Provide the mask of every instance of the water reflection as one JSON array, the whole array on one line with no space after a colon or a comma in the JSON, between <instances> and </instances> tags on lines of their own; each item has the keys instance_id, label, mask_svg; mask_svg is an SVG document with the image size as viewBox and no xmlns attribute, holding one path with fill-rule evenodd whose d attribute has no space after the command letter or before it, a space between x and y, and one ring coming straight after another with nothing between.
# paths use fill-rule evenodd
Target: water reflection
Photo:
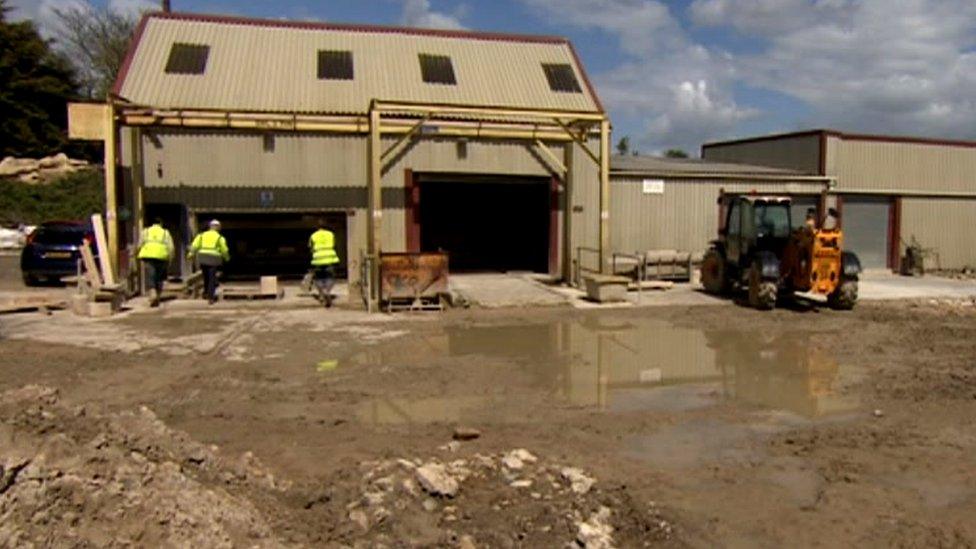
<instances>
[{"instance_id":1,"label":"water reflection","mask_svg":"<svg viewBox=\"0 0 976 549\"><path fill-rule=\"evenodd\" d=\"M592 315L540 323L527 322L507 325L447 327L441 333L386 348L374 348L356 360L381 365L397 357L456 359L483 357L486 367L503 362L516 364L530 385L568 404L616 412L649 409L685 409L711 405L726 399L749 405L784 410L810 418L855 409L857 402L838 396L836 388L847 371L838 364L827 347L810 334L799 331L775 336L731 330L711 331L682 327L660 320ZM448 422L489 416L496 421L526 421L506 405L507 396L502 391L496 395L448 395L420 399L384 398L366 403L360 411L362 421L377 423Z\"/></svg>"}]
</instances>

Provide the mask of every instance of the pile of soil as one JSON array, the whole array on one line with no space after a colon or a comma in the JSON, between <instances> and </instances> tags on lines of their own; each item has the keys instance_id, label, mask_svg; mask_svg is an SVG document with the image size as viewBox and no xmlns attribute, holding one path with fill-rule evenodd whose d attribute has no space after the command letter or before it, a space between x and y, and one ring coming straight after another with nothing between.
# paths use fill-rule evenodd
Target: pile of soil
<instances>
[{"instance_id":1,"label":"pile of soil","mask_svg":"<svg viewBox=\"0 0 976 549\"><path fill-rule=\"evenodd\" d=\"M536 456L524 449L485 455L470 452L457 440L423 457L407 456L363 463L347 463L318 478L295 483L277 478L249 452L231 459L215 446L206 446L167 426L148 408L117 412L93 406L68 406L53 388L31 385L0 394L0 547L91 546L279 547L320 544L359 547L447 546L452 547L562 547L573 545L590 549L644 546L674 539L674 527L654 502L636 500L625 485L603 485L585 470Z\"/></svg>"},{"instance_id":2,"label":"pile of soil","mask_svg":"<svg viewBox=\"0 0 976 549\"><path fill-rule=\"evenodd\" d=\"M537 457L523 448L490 455L475 454L465 458L392 459L362 464L358 480L359 490L335 498L330 504L335 512L346 518L336 533L336 541L359 547L408 546L486 547L585 547L589 549L648 546L672 539L674 528L654 502L637 502L630 496L626 486L603 486L584 470ZM349 485L347 472L335 483Z\"/></svg>"},{"instance_id":3,"label":"pile of soil","mask_svg":"<svg viewBox=\"0 0 976 549\"><path fill-rule=\"evenodd\" d=\"M267 491L284 489L252 456L246 455L235 461L224 460L214 449L206 447L167 427L146 407L134 412L108 413L83 407L69 408L61 404L56 390L33 385L0 394L0 546L157 546L164 545L208 547L279 546L264 518L252 503L218 486L253 486Z\"/></svg>"}]
</instances>

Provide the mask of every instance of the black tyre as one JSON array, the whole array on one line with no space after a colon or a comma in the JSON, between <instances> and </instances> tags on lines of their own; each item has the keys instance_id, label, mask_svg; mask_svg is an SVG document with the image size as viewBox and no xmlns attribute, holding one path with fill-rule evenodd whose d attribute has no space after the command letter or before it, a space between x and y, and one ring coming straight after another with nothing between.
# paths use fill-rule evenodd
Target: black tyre
<instances>
[{"instance_id":1,"label":"black tyre","mask_svg":"<svg viewBox=\"0 0 976 549\"><path fill-rule=\"evenodd\" d=\"M858 295L858 284L856 280L844 280L828 297L828 305L835 310L849 310L853 309L856 303Z\"/></svg>"},{"instance_id":2,"label":"black tyre","mask_svg":"<svg viewBox=\"0 0 976 549\"><path fill-rule=\"evenodd\" d=\"M770 310L775 307L778 293L778 288L775 282L762 279L760 264L756 263L751 267L749 275L749 284L748 293L750 306L760 310Z\"/></svg>"},{"instance_id":3,"label":"black tyre","mask_svg":"<svg viewBox=\"0 0 976 549\"><path fill-rule=\"evenodd\" d=\"M728 293L728 282L726 276L726 271L724 258L720 252L714 248L707 251L703 258L701 269L701 282L706 292L718 295L722 295Z\"/></svg>"},{"instance_id":4,"label":"black tyre","mask_svg":"<svg viewBox=\"0 0 976 549\"><path fill-rule=\"evenodd\" d=\"M39 281L35 276L28 273L22 273L23 283L27 286L31 286L31 287L39 285Z\"/></svg>"}]
</instances>

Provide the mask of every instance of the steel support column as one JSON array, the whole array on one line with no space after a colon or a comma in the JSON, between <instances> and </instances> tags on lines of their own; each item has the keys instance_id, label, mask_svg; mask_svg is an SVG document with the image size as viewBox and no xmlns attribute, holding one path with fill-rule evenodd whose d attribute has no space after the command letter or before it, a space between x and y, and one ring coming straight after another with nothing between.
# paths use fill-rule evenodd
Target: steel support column
<instances>
[{"instance_id":1,"label":"steel support column","mask_svg":"<svg viewBox=\"0 0 976 549\"><path fill-rule=\"evenodd\" d=\"M368 166L367 179L368 191L367 254L372 259L368 275L370 284L368 295L366 295L367 309L371 312L378 309L379 299L379 256L381 248L382 208L381 156L382 152L381 133L381 113L375 109L371 109L369 115Z\"/></svg>"},{"instance_id":2,"label":"steel support column","mask_svg":"<svg viewBox=\"0 0 976 549\"><path fill-rule=\"evenodd\" d=\"M104 185L106 201L104 218L108 243L108 258L112 272L116 272L119 262L119 242L117 192L117 128L115 122L115 112L114 105L110 100L107 104L104 133Z\"/></svg>"},{"instance_id":3,"label":"steel support column","mask_svg":"<svg viewBox=\"0 0 976 549\"><path fill-rule=\"evenodd\" d=\"M610 246L609 221L610 183L609 179L610 163L610 119L604 118L600 124L600 164L599 168L600 186L600 193L599 206L600 210L599 239L600 273L606 273L608 268L608 261Z\"/></svg>"}]
</instances>

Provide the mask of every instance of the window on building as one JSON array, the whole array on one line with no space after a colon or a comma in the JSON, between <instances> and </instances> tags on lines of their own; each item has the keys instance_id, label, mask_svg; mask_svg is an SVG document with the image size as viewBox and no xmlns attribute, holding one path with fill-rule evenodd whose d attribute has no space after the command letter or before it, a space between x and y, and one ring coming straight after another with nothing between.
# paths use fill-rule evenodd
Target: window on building
<instances>
[{"instance_id":1,"label":"window on building","mask_svg":"<svg viewBox=\"0 0 976 549\"><path fill-rule=\"evenodd\" d=\"M549 84L551 90L558 92L568 92L581 93L582 90L574 72L572 68L569 64L551 64L543 63L542 66Z\"/></svg>"},{"instance_id":2,"label":"window on building","mask_svg":"<svg viewBox=\"0 0 976 549\"><path fill-rule=\"evenodd\" d=\"M208 45L191 44L181 43L174 43L171 48L165 68L165 72L171 74L188 74L199 75L205 72L210 49Z\"/></svg>"},{"instance_id":3,"label":"window on building","mask_svg":"<svg viewBox=\"0 0 976 549\"><path fill-rule=\"evenodd\" d=\"M333 80L354 80L354 72L352 51L323 50L318 51L318 58L317 73L318 79Z\"/></svg>"},{"instance_id":4,"label":"window on building","mask_svg":"<svg viewBox=\"0 0 976 549\"><path fill-rule=\"evenodd\" d=\"M427 83L452 85L456 85L456 80L451 58L447 56L439 55L419 54L419 58L423 81Z\"/></svg>"}]
</instances>

